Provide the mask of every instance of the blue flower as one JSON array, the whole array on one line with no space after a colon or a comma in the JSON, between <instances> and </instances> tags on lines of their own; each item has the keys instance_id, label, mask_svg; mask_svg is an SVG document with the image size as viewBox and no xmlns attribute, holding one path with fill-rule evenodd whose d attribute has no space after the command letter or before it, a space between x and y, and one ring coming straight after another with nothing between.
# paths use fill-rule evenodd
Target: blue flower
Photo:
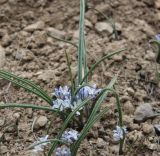
<instances>
[{"instance_id":1,"label":"blue flower","mask_svg":"<svg viewBox=\"0 0 160 156\"><path fill-rule=\"evenodd\" d=\"M71 99L71 91L69 87L67 86L62 87L60 86L59 88L55 88L53 95L57 97L55 98L63 99L61 100Z\"/></svg>"},{"instance_id":2,"label":"blue flower","mask_svg":"<svg viewBox=\"0 0 160 156\"><path fill-rule=\"evenodd\" d=\"M61 140L62 140L68 143L68 144L72 144L74 142L78 140L79 135L78 131L71 129L69 131L65 131L62 135Z\"/></svg>"},{"instance_id":3,"label":"blue flower","mask_svg":"<svg viewBox=\"0 0 160 156\"><path fill-rule=\"evenodd\" d=\"M83 101L88 98L94 98L92 99L96 98L97 94L102 90L100 89L96 89L96 85L91 86L93 87L87 86L86 86L80 89L78 93L78 98L82 100Z\"/></svg>"},{"instance_id":4,"label":"blue flower","mask_svg":"<svg viewBox=\"0 0 160 156\"><path fill-rule=\"evenodd\" d=\"M63 111L69 108L72 110L70 111L74 111L81 102L88 98L94 98L92 99L96 98L97 94L102 90L100 89L96 89L96 85L91 86L93 87L88 86L82 87L77 94L78 95L72 96L71 97L71 92L70 88L66 86L64 87L55 88L55 90L53 94L56 98L56 100L53 100L53 104L52 108L55 109L60 109L58 110ZM76 115L80 115L80 112L78 111L77 110Z\"/></svg>"},{"instance_id":5,"label":"blue flower","mask_svg":"<svg viewBox=\"0 0 160 156\"><path fill-rule=\"evenodd\" d=\"M160 34L156 34L158 35L155 35L156 40L160 42Z\"/></svg>"},{"instance_id":6,"label":"blue flower","mask_svg":"<svg viewBox=\"0 0 160 156\"><path fill-rule=\"evenodd\" d=\"M39 143L45 141L49 140L48 139L48 135L47 135L44 137L38 138L40 139L33 144L37 144L39 145L34 146L34 149L32 151L36 153L43 151L44 145L45 147L48 143L49 142L45 143L38 144Z\"/></svg>"},{"instance_id":7,"label":"blue flower","mask_svg":"<svg viewBox=\"0 0 160 156\"><path fill-rule=\"evenodd\" d=\"M118 126L116 126L116 130L113 130L114 134L113 135L115 141L119 141L123 139L124 138L124 134L128 133L127 132L127 131L126 127L122 127L122 128Z\"/></svg>"},{"instance_id":8,"label":"blue flower","mask_svg":"<svg viewBox=\"0 0 160 156\"><path fill-rule=\"evenodd\" d=\"M52 108L55 109L59 109L60 111L64 111L64 109L69 108L70 108L70 105L71 101L66 99L67 100L57 99L53 101L53 105Z\"/></svg>"},{"instance_id":9,"label":"blue flower","mask_svg":"<svg viewBox=\"0 0 160 156\"><path fill-rule=\"evenodd\" d=\"M60 147L56 149L55 152L55 156L71 156L71 152L69 148L67 147Z\"/></svg>"}]
</instances>

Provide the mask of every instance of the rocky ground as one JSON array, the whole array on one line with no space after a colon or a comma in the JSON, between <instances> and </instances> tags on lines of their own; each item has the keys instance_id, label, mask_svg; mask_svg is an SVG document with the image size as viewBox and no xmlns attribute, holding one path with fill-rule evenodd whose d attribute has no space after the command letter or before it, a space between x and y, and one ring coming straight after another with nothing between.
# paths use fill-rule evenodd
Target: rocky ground
<instances>
[{"instance_id":1,"label":"rocky ground","mask_svg":"<svg viewBox=\"0 0 160 156\"><path fill-rule=\"evenodd\" d=\"M136 155L141 156L156 156L160 155L159 138L155 131L155 126L160 129L160 118L156 115L160 110L160 84L156 82L156 65L160 68L155 61L156 54L149 44L149 40L153 38L160 30L160 0L125 0L121 1L117 0L112 1L104 0L89 0L89 6L96 8L115 21L119 37L117 41L113 37L113 29L102 15L90 9L86 12L86 30L85 32L87 40L88 56L88 64L89 66L107 53L123 48L128 48L125 52L115 56L112 59L104 61L93 74L91 84L95 83L100 87L106 86L113 76L120 70L120 73L116 87L121 98L124 115L124 123L127 127L128 132L125 147L125 155L132 156ZM45 89L50 95L56 85L68 85L67 68L65 56L65 50L70 55L72 62L72 70L75 76L77 63L76 60L77 55L76 48L68 44L55 40L52 35L62 38L70 40L77 44L78 39L79 5L79 0L26 0L22 1L18 0L0 0L0 68L10 71L18 75L31 80ZM35 155L25 149L34 142L36 138L46 135L48 126L50 121L54 119L54 124L48 132L51 138L56 134L61 122L57 117L50 113L42 111L37 111L30 109L8 109L0 110L0 155L7 156ZM118 144L113 140L112 131L115 128L117 119L116 114L115 100L112 96L107 98L103 105L108 106L110 110L101 121L97 122L89 133L87 138L83 142L79 151L79 156L115 156L118 152ZM28 103L46 106L47 104L35 96L1 79L0 82L0 103Z\"/></svg>"}]
</instances>

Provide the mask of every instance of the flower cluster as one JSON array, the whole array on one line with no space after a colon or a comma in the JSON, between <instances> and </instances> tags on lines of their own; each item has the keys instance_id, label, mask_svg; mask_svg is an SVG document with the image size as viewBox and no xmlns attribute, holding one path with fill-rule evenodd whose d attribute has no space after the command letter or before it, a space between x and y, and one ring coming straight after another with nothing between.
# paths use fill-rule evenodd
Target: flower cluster
<instances>
[{"instance_id":1,"label":"flower cluster","mask_svg":"<svg viewBox=\"0 0 160 156\"><path fill-rule=\"evenodd\" d=\"M66 86L62 88L61 85L59 88L55 88L53 95L57 98L57 99L53 101L53 108L56 109L60 109L58 110L62 111L67 108L70 108L71 102L71 93L70 89Z\"/></svg>"},{"instance_id":2,"label":"flower cluster","mask_svg":"<svg viewBox=\"0 0 160 156\"><path fill-rule=\"evenodd\" d=\"M71 152L69 148L67 147L58 147L55 152L55 156L71 156Z\"/></svg>"},{"instance_id":3,"label":"flower cluster","mask_svg":"<svg viewBox=\"0 0 160 156\"><path fill-rule=\"evenodd\" d=\"M71 130L66 130L62 135L61 140L65 142L70 145L74 143L74 142L78 140L79 134L76 130L70 129ZM58 147L55 151L55 156L71 156L71 153L70 148L69 148L65 146L66 147Z\"/></svg>"},{"instance_id":4,"label":"flower cluster","mask_svg":"<svg viewBox=\"0 0 160 156\"><path fill-rule=\"evenodd\" d=\"M78 98L82 101L83 101L88 98L94 98L92 99L96 98L97 94L102 90L100 89L96 89L96 85L91 86L93 87L87 86L86 86L80 89L78 93Z\"/></svg>"},{"instance_id":5,"label":"flower cluster","mask_svg":"<svg viewBox=\"0 0 160 156\"><path fill-rule=\"evenodd\" d=\"M70 129L72 130L66 131L62 134L61 140L65 141L66 143L71 144L76 141L78 140L79 134L76 130Z\"/></svg>"},{"instance_id":6,"label":"flower cluster","mask_svg":"<svg viewBox=\"0 0 160 156\"><path fill-rule=\"evenodd\" d=\"M73 111L75 109L79 102L81 102L88 98L92 98L94 99L101 90L102 89L96 89L96 85L91 86L93 87L87 86L85 86L81 88L77 94L78 95L73 96L71 95L71 91L69 87L66 86L62 87L60 86L59 88L55 88L53 95L56 97L56 100L53 100L53 104L52 108L57 109L61 110L59 111L63 111L68 108L69 108ZM80 113L78 112L75 114L79 115Z\"/></svg>"},{"instance_id":7,"label":"flower cluster","mask_svg":"<svg viewBox=\"0 0 160 156\"><path fill-rule=\"evenodd\" d=\"M124 134L128 133L127 132L127 131L126 127L122 127L116 126L116 130L113 130L114 134L113 135L115 141L119 141L123 139L124 139Z\"/></svg>"},{"instance_id":8,"label":"flower cluster","mask_svg":"<svg viewBox=\"0 0 160 156\"><path fill-rule=\"evenodd\" d=\"M67 100L71 98L71 92L69 88L70 87L65 86L63 87L60 86L59 88L55 88L55 90L53 94L55 96L60 99L65 100Z\"/></svg>"},{"instance_id":9,"label":"flower cluster","mask_svg":"<svg viewBox=\"0 0 160 156\"><path fill-rule=\"evenodd\" d=\"M44 137L38 138L40 139L33 144L39 144L35 146L34 147L33 152L37 153L43 151L44 145L45 147L48 143L49 142L45 143L40 143L48 140L48 135L47 135Z\"/></svg>"}]
</instances>

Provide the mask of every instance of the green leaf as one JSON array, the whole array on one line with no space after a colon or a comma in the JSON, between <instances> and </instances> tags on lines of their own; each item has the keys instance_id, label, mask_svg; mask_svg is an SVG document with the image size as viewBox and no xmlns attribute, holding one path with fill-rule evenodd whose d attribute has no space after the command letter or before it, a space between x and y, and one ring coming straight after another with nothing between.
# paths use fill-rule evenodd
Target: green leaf
<instances>
[{"instance_id":1,"label":"green leaf","mask_svg":"<svg viewBox=\"0 0 160 156\"><path fill-rule=\"evenodd\" d=\"M115 39L118 39L118 34L115 23L113 19L109 18L102 12L95 8L91 7L88 8L94 10L99 13L105 18L106 18L106 19L110 24L113 29L113 32L115 36Z\"/></svg>"},{"instance_id":2,"label":"green leaf","mask_svg":"<svg viewBox=\"0 0 160 156\"><path fill-rule=\"evenodd\" d=\"M78 149L82 140L83 140L87 133L89 129L93 126L95 117L99 117L97 115L98 110L100 110L100 107L103 101L109 92L111 92L111 90L117 79L117 76L113 77L113 78L110 83L106 88L107 89L103 89L100 94L98 99L97 100L95 105L89 117L85 126L81 132L80 136L77 142L75 143L73 148L72 151L73 156L76 155Z\"/></svg>"},{"instance_id":3,"label":"green leaf","mask_svg":"<svg viewBox=\"0 0 160 156\"><path fill-rule=\"evenodd\" d=\"M79 109L81 108L87 104L91 99L86 99L86 100L80 103L75 109L75 110L70 113L64 122L58 135L57 134L57 139L60 139L61 137L61 136L67 127L69 123L74 117L77 111L81 110ZM55 143L53 143L51 148L48 154L48 156L51 156L57 145L56 141Z\"/></svg>"},{"instance_id":4,"label":"green leaf","mask_svg":"<svg viewBox=\"0 0 160 156\"><path fill-rule=\"evenodd\" d=\"M68 52L65 52L66 56L67 63L68 71L71 83L71 94L72 96L74 91L75 85L74 87L74 82L71 69L71 63L69 59L69 57L67 53Z\"/></svg>"},{"instance_id":5,"label":"green leaf","mask_svg":"<svg viewBox=\"0 0 160 156\"><path fill-rule=\"evenodd\" d=\"M73 156L76 155L78 149L80 144L84 138L85 138L87 134L90 129L91 128L92 128L95 122L96 122L109 110L107 106L106 108L104 108L102 112L101 112L92 119L85 127L85 128L82 133L81 133L79 138L77 142L73 145L72 145L71 149L72 153Z\"/></svg>"},{"instance_id":6,"label":"green leaf","mask_svg":"<svg viewBox=\"0 0 160 156\"><path fill-rule=\"evenodd\" d=\"M0 78L1 78L5 79L9 81L17 86L21 87L30 92L31 92L40 97L44 100L51 105L52 105L52 98L42 89L38 86L36 85L32 82L23 78L17 76L13 74L6 71L0 70Z\"/></svg>"},{"instance_id":7,"label":"green leaf","mask_svg":"<svg viewBox=\"0 0 160 156\"><path fill-rule=\"evenodd\" d=\"M106 55L99 60L93 65L92 66L90 70L88 71L86 75L85 74L81 82L80 83L81 86L85 80L88 76L88 75L92 73L92 72L100 63L106 59L108 59L112 57L112 56L121 52L127 49L122 49L117 51L116 51Z\"/></svg>"},{"instance_id":8,"label":"green leaf","mask_svg":"<svg viewBox=\"0 0 160 156\"><path fill-rule=\"evenodd\" d=\"M77 48L79 47L74 43L70 41L59 38L53 35L54 34L47 33L49 36L59 41L61 41L69 44Z\"/></svg>"},{"instance_id":9,"label":"green leaf","mask_svg":"<svg viewBox=\"0 0 160 156\"><path fill-rule=\"evenodd\" d=\"M64 141L56 139L49 139L46 141L38 141L34 143L27 148L27 150L33 149L34 147L44 143L50 143L57 142L62 143L67 145L68 144L64 142Z\"/></svg>"},{"instance_id":10,"label":"green leaf","mask_svg":"<svg viewBox=\"0 0 160 156\"><path fill-rule=\"evenodd\" d=\"M30 108L38 110L42 110L54 112L59 113L63 113L57 109L54 109L50 107L39 106L31 104L21 104L11 103L7 103L5 104L0 104L0 109L10 108L14 107L13 108L19 107L17 108Z\"/></svg>"},{"instance_id":11,"label":"green leaf","mask_svg":"<svg viewBox=\"0 0 160 156\"><path fill-rule=\"evenodd\" d=\"M83 69L85 54L85 49L84 45L85 43L84 39L85 41L84 34L84 24L85 8L85 0L80 0L80 17L79 28L80 26L79 31L79 39L78 54L78 83L79 85L82 80L83 74L83 72L82 74Z\"/></svg>"}]
</instances>

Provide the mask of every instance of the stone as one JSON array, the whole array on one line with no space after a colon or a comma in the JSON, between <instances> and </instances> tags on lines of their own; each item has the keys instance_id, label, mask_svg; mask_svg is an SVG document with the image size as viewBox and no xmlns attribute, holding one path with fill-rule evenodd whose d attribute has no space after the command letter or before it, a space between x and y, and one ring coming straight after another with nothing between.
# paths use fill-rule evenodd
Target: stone
<instances>
[{"instance_id":1,"label":"stone","mask_svg":"<svg viewBox=\"0 0 160 156\"><path fill-rule=\"evenodd\" d=\"M131 131L135 130L138 130L139 131L141 127L137 124L133 123L131 123L131 125L130 123L128 127Z\"/></svg>"},{"instance_id":2,"label":"stone","mask_svg":"<svg viewBox=\"0 0 160 156\"><path fill-rule=\"evenodd\" d=\"M77 31L73 31L73 38L78 40L79 38L79 30L75 30Z\"/></svg>"},{"instance_id":3,"label":"stone","mask_svg":"<svg viewBox=\"0 0 160 156\"><path fill-rule=\"evenodd\" d=\"M6 0L0 0L0 4L6 3L8 1Z\"/></svg>"},{"instance_id":4,"label":"stone","mask_svg":"<svg viewBox=\"0 0 160 156\"><path fill-rule=\"evenodd\" d=\"M25 156L44 156L44 154L40 152L36 152L38 153L31 151L33 150L27 150L29 151L22 150L22 152L18 155Z\"/></svg>"},{"instance_id":5,"label":"stone","mask_svg":"<svg viewBox=\"0 0 160 156\"><path fill-rule=\"evenodd\" d=\"M157 20L160 20L160 12L157 12L155 15L156 18L157 16Z\"/></svg>"},{"instance_id":6,"label":"stone","mask_svg":"<svg viewBox=\"0 0 160 156\"><path fill-rule=\"evenodd\" d=\"M18 0L9 0L8 3L13 6L14 4L15 6L18 2Z\"/></svg>"},{"instance_id":7,"label":"stone","mask_svg":"<svg viewBox=\"0 0 160 156\"><path fill-rule=\"evenodd\" d=\"M19 119L21 115L21 114L17 112L13 114L13 116L15 119Z\"/></svg>"},{"instance_id":8,"label":"stone","mask_svg":"<svg viewBox=\"0 0 160 156\"><path fill-rule=\"evenodd\" d=\"M124 103L123 107L125 114L133 114L134 112L134 108L133 104L129 101L128 101Z\"/></svg>"},{"instance_id":9,"label":"stone","mask_svg":"<svg viewBox=\"0 0 160 156\"><path fill-rule=\"evenodd\" d=\"M146 123L143 123L142 125L142 129L145 134L150 134L153 130L153 126Z\"/></svg>"},{"instance_id":10,"label":"stone","mask_svg":"<svg viewBox=\"0 0 160 156\"><path fill-rule=\"evenodd\" d=\"M7 47L5 46L9 46L12 41L10 36L9 38L9 35L7 34L5 35L3 36L5 37L3 37L1 42L2 46Z\"/></svg>"},{"instance_id":11,"label":"stone","mask_svg":"<svg viewBox=\"0 0 160 156\"><path fill-rule=\"evenodd\" d=\"M146 34L150 36L154 36L155 34L154 30L153 29L146 21L138 19L135 19L134 22L138 27L141 31L145 32Z\"/></svg>"},{"instance_id":12,"label":"stone","mask_svg":"<svg viewBox=\"0 0 160 156\"><path fill-rule=\"evenodd\" d=\"M143 2L149 7L154 7L154 0L144 0Z\"/></svg>"},{"instance_id":13,"label":"stone","mask_svg":"<svg viewBox=\"0 0 160 156\"><path fill-rule=\"evenodd\" d=\"M33 40L36 45L36 46L41 47L42 47L46 44L47 40L47 37L46 32L42 31L36 31L34 34Z\"/></svg>"},{"instance_id":14,"label":"stone","mask_svg":"<svg viewBox=\"0 0 160 156\"><path fill-rule=\"evenodd\" d=\"M0 141L3 136L3 133L0 132Z\"/></svg>"},{"instance_id":15,"label":"stone","mask_svg":"<svg viewBox=\"0 0 160 156\"><path fill-rule=\"evenodd\" d=\"M123 115L123 120L124 124L128 127L128 125L132 123L133 121L133 120L130 116L126 115Z\"/></svg>"},{"instance_id":16,"label":"stone","mask_svg":"<svg viewBox=\"0 0 160 156\"><path fill-rule=\"evenodd\" d=\"M152 143L150 144L148 144L147 147L151 150L156 150L157 148L157 144L155 143L156 144Z\"/></svg>"},{"instance_id":17,"label":"stone","mask_svg":"<svg viewBox=\"0 0 160 156\"><path fill-rule=\"evenodd\" d=\"M102 3L96 6L96 8L97 10L103 13L109 10L110 8L109 4L105 3L106 4Z\"/></svg>"},{"instance_id":18,"label":"stone","mask_svg":"<svg viewBox=\"0 0 160 156\"><path fill-rule=\"evenodd\" d=\"M106 142L101 138L98 138L97 141L97 147L100 148L104 148L106 146Z\"/></svg>"},{"instance_id":19,"label":"stone","mask_svg":"<svg viewBox=\"0 0 160 156\"><path fill-rule=\"evenodd\" d=\"M55 71L53 70L42 70L44 71L40 71L35 74L39 76L38 77L37 79L45 82L48 83L55 77Z\"/></svg>"},{"instance_id":20,"label":"stone","mask_svg":"<svg viewBox=\"0 0 160 156\"><path fill-rule=\"evenodd\" d=\"M156 59L156 55L153 51L149 50L147 50L147 53L144 58L147 60L152 61L154 61Z\"/></svg>"},{"instance_id":21,"label":"stone","mask_svg":"<svg viewBox=\"0 0 160 156\"><path fill-rule=\"evenodd\" d=\"M144 134L143 136L142 131L139 131L135 130L127 134L128 141L129 140L134 142L135 140L136 142L142 140L144 138Z\"/></svg>"},{"instance_id":22,"label":"stone","mask_svg":"<svg viewBox=\"0 0 160 156\"><path fill-rule=\"evenodd\" d=\"M3 145L1 146L0 147L0 154L4 154L8 152L8 150L7 146Z\"/></svg>"},{"instance_id":23,"label":"stone","mask_svg":"<svg viewBox=\"0 0 160 156\"><path fill-rule=\"evenodd\" d=\"M135 92L134 89L133 89L130 87L129 87L125 90L127 91L129 95L134 96Z\"/></svg>"},{"instance_id":24,"label":"stone","mask_svg":"<svg viewBox=\"0 0 160 156\"><path fill-rule=\"evenodd\" d=\"M160 0L155 0L155 5L158 10L160 7Z\"/></svg>"},{"instance_id":25,"label":"stone","mask_svg":"<svg viewBox=\"0 0 160 156\"><path fill-rule=\"evenodd\" d=\"M138 101L142 101L140 102L144 101L144 98L147 98L147 94L145 90L140 90L140 89L136 91L134 96L136 100L137 99Z\"/></svg>"},{"instance_id":26,"label":"stone","mask_svg":"<svg viewBox=\"0 0 160 156\"><path fill-rule=\"evenodd\" d=\"M155 114L152 107L149 103L143 103L145 104L140 104L142 105L138 106L134 114L134 120L136 123L140 123L146 121L148 119L153 118L159 115L160 115L160 114Z\"/></svg>"},{"instance_id":27,"label":"stone","mask_svg":"<svg viewBox=\"0 0 160 156\"><path fill-rule=\"evenodd\" d=\"M118 154L119 150L119 145L112 145L110 149L111 151L108 153L112 153L112 156L115 155L116 156L120 155ZM109 154L107 153L106 153L106 156Z\"/></svg>"},{"instance_id":28,"label":"stone","mask_svg":"<svg viewBox=\"0 0 160 156\"><path fill-rule=\"evenodd\" d=\"M92 24L96 24L98 19L97 15L95 13L94 14L92 10L89 10L86 14L85 16L87 20L88 18L89 22L90 20Z\"/></svg>"},{"instance_id":29,"label":"stone","mask_svg":"<svg viewBox=\"0 0 160 156\"><path fill-rule=\"evenodd\" d=\"M155 132L159 137L160 135L160 125L159 124L155 124L157 125L154 125Z\"/></svg>"},{"instance_id":30,"label":"stone","mask_svg":"<svg viewBox=\"0 0 160 156\"><path fill-rule=\"evenodd\" d=\"M0 28L0 38L2 38L7 34L7 30L3 29Z\"/></svg>"},{"instance_id":31,"label":"stone","mask_svg":"<svg viewBox=\"0 0 160 156\"><path fill-rule=\"evenodd\" d=\"M85 19L85 26L89 28L93 28L93 25L89 20Z\"/></svg>"},{"instance_id":32,"label":"stone","mask_svg":"<svg viewBox=\"0 0 160 156\"><path fill-rule=\"evenodd\" d=\"M26 20L31 20L35 19L35 15L33 11L26 11L23 15Z\"/></svg>"},{"instance_id":33,"label":"stone","mask_svg":"<svg viewBox=\"0 0 160 156\"><path fill-rule=\"evenodd\" d=\"M26 0L26 3L30 6L36 8L40 7L44 7L46 5L47 1L48 0Z\"/></svg>"},{"instance_id":34,"label":"stone","mask_svg":"<svg viewBox=\"0 0 160 156\"><path fill-rule=\"evenodd\" d=\"M4 125L5 124L5 120L1 118L0 119L0 127Z\"/></svg>"},{"instance_id":35,"label":"stone","mask_svg":"<svg viewBox=\"0 0 160 156\"><path fill-rule=\"evenodd\" d=\"M34 60L35 57L33 53L29 50L24 50L23 52L23 49L20 53L16 53L15 59L16 58L17 59L21 59L22 62L28 62Z\"/></svg>"},{"instance_id":36,"label":"stone","mask_svg":"<svg viewBox=\"0 0 160 156\"><path fill-rule=\"evenodd\" d=\"M122 29L122 24L120 23L115 23L116 30L121 31Z\"/></svg>"},{"instance_id":37,"label":"stone","mask_svg":"<svg viewBox=\"0 0 160 156\"><path fill-rule=\"evenodd\" d=\"M122 55L116 55L112 56L112 59L117 62L119 62L123 60L123 59Z\"/></svg>"},{"instance_id":38,"label":"stone","mask_svg":"<svg viewBox=\"0 0 160 156\"><path fill-rule=\"evenodd\" d=\"M27 27L24 28L25 31L30 32L34 32L36 30L43 30L45 26L45 23L43 21L39 21L37 22L32 24L27 26Z\"/></svg>"},{"instance_id":39,"label":"stone","mask_svg":"<svg viewBox=\"0 0 160 156\"><path fill-rule=\"evenodd\" d=\"M46 116L40 116L36 121L34 127L36 129L38 129L45 126L47 124L48 120Z\"/></svg>"},{"instance_id":40,"label":"stone","mask_svg":"<svg viewBox=\"0 0 160 156\"><path fill-rule=\"evenodd\" d=\"M156 151L153 151L152 154L152 156L159 156L160 154L160 152Z\"/></svg>"},{"instance_id":41,"label":"stone","mask_svg":"<svg viewBox=\"0 0 160 156\"><path fill-rule=\"evenodd\" d=\"M99 22L97 23L96 23L95 27L96 31L98 31L100 33L104 31L106 31L111 34L112 32L113 34L113 29L110 24L109 24L105 22Z\"/></svg>"},{"instance_id":42,"label":"stone","mask_svg":"<svg viewBox=\"0 0 160 156\"><path fill-rule=\"evenodd\" d=\"M147 38L145 37L147 37L145 33L141 33L138 29L138 25L136 29L133 25L131 26L126 27L123 31L123 35L127 38L127 40L134 42L136 42L134 41L138 42L142 40Z\"/></svg>"},{"instance_id":43,"label":"stone","mask_svg":"<svg viewBox=\"0 0 160 156\"><path fill-rule=\"evenodd\" d=\"M130 97L127 95L125 95L121 97L121 102L125 102L130 100Z\"/></svg>"},{"instance_id":44,"label":"stone","mask_svg":"<svg viewBox=\"0 0 160 156\"><path fill-rule=\"evenodd\" d=\"M32 108L28 108L27 110L26 108L26 113L27 113L29 118L32 118L33 114Z\"/></svg>"},{"instance_id":45,"label":"stone","mask_svg":"<svg viewBox=\"0 0 160 156\"><path fill-rule=\"evenodd\" d=\"M49 36L54 38L55 37L64 39L66 35L66 32L58 30L52 27L48 27L46 30L46 31Z\"/></svg>"}]
</instances>

